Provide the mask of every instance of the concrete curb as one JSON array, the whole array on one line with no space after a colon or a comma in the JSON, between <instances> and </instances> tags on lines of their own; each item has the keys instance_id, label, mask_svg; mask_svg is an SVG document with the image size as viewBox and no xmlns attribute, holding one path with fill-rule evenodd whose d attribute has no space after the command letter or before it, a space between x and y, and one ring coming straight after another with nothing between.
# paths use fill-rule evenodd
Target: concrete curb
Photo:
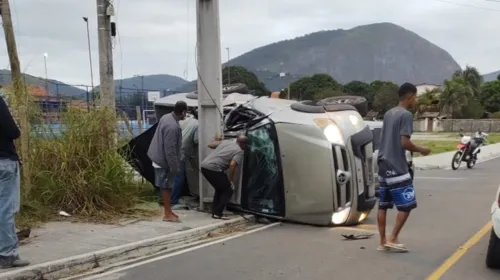
<instances>
[{"instance_id":1,"label":"concrete curb","mask_svg":"<svg viewBox=\"0 0 500 280\"><path fill-rule=\"evenodd\" d=\"M169 234L101 250L93 252L48 262L0 273L0 280L42 280L59 279L70 276L99 267L107 266L114 263L154 254L174 247L178 247L201 239L211 232L230 226L242 225L247 223L247 217L240 217L234 219L179 232Z\"/></svg>"},{"instance_id":2,"label":"concrete curb","mask_svg":"<svg viewBox=\"0 0 500 280\"><path fill-rule=\"evenodd\" d=\"M415 169L423 171L428 170L430 170L451 169L451 164L452 156L450 156L450 162L446 164L437 165L429 164L423 164L419 165L415 164ZM484 162L498 158L500 158L500 152L491 152L485 155L484 154L478 159L477 163L481 163Z\"/></svg>"}]
</instances>

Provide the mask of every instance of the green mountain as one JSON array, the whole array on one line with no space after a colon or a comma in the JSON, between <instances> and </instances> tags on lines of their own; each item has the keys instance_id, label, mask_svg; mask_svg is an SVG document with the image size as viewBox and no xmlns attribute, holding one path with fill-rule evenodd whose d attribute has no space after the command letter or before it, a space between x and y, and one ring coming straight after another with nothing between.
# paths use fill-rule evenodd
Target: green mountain
<instances>
[{"instance_id":1,"label":"green mountain","mask_svg":"<svg viewBox=\"0 0 500 280\"><path fill-rule=\"evenodd\" d=\"M353 80L368 82L375 80L387 80L399 83L406 81L416 83L432 83L441 84L443 80L450 77L454 71L461 68L449 53L415 33L393 23L377 23L357 27L347 30L342 29L317 32L293 39L278 42L255 49L229 61L227 65L237 65L242 66L254 72L270 90L278 90L284 88L292 80L317 73L327 73L343 84ZM279 72L285 72L289 74L288 80L279 77Z\"/></svg>"}]
</instances>

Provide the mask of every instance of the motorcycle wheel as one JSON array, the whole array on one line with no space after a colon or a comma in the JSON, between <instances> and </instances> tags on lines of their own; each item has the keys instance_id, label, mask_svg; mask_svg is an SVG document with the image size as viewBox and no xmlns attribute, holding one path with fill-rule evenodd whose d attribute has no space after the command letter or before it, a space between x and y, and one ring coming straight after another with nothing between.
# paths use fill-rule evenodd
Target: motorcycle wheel
<instances>
[{"instance_id":1,"label":"motorcycle wheel","mask_svg":"<svg viewBox=\"0 0 500 280\"><path fill-rule=\"evenodd\" d=\"M457 151L454 155L452 159L452 161L451 166L453 170L457 170L460 167L461 163L462 152L461 151Z\"/></svg>"}]
</instances>

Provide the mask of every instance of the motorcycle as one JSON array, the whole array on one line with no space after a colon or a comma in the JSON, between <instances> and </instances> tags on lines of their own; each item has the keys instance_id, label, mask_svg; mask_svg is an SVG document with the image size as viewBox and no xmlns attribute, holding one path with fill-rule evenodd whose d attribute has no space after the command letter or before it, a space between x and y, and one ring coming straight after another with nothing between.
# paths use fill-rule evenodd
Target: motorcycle
<instances>
[{"instance_id":1,"label":"motorcycle","mask_svg":"<svg viewBox=\"0 0 500 280\"><path fill-rule=\"evenodd\" d=\"M479 131L471 136L467 136L460 133L461 138L460 142L457 146L458 151L454 154L451 165L453 170L457 170L460 166L462 162L467 162L467 168L472 169L475 165L477 160L477 156L481 150L480 148L485 145L488 134Z\"/></svg>"}]
</instances>

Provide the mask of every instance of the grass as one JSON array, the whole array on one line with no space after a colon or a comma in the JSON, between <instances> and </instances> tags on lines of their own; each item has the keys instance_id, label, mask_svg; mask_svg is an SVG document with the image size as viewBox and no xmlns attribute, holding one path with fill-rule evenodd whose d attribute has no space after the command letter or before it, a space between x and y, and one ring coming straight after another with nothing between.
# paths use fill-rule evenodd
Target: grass
<instances>
[{"instance_id":1,"label":"grass","mask_svg":"<svg viewBox=\"0 0 500 280\"><path fill-rule=\"evenodd\" d=\"M456 150L457 142L458 141L450 141L430 140L415 140L414 143L420 146L431 148L432 154L437 154L451 151ZM419 157L420 155L421 154L415 153L414 152L414 157Z\"/></svg>"},{"instance_id":2,"label":"grass","mask_svg":"<svg viewBox=\"0 0 500 280\"><path fill-rule=\"evenodd\" d=\"M415 144L426 147L430 148L433 154L437 154L446 152L455 151L458 143L459 138L458 133L433 133L433 135L439 135L443 140L414 140ZM500 133L492 133L488 135L487 144L493 144L500 143ZM455 140L444 140L445 138L453 139ZM421 156L419 154L415 154L415 157Z\"/></svg>"},{"instance_id":3,"label":"grass","mask_svg":"<svg viewBox=\"0 0 500 280\"><path fill-rule=\"evenodd\" d=\"M31 187L22 185L22 201L21 210L17 218L17 223L19 228L31 227L47 221L60 219L56 213L64 211L72 215L71 220L91 222L113 222L128 216L133 217L156 214L158 210L147 207L136 207L144 202L153 201L154 195L151 185L143 183L134 179L134 174L125 161L117 152L119 145L113 136L116 128L116 120L114 115L105 110L95 109L89 113L76 110L67 112L62 119L65 129L58 137L41 137L30 136L30 157L23 161L30 160L30 169Z\"/></svg>"}]
</instances>

